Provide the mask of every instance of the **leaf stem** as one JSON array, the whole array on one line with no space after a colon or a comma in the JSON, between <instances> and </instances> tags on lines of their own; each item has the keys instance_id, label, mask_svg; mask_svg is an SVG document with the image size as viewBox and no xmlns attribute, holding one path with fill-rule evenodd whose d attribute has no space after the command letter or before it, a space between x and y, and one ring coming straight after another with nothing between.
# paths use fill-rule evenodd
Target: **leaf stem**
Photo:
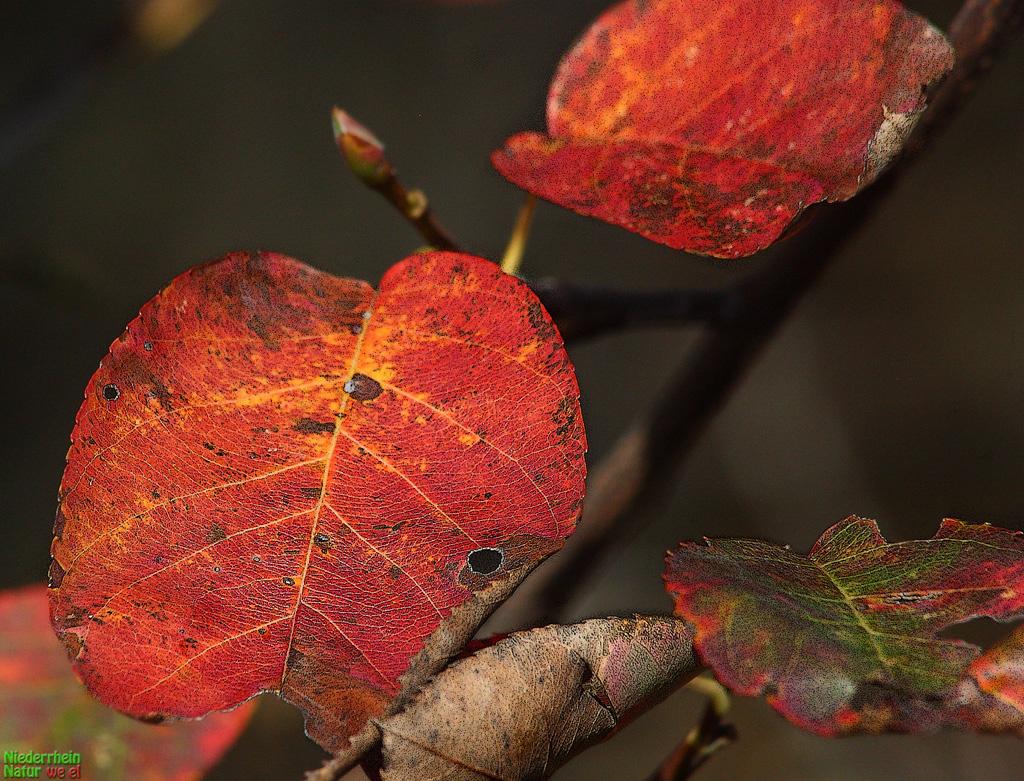
<instances>
[{"instance_id":1,"label":"leaf stem","mask_svg":"<svg viewBox=\"0 0 1024 781\"><path fill-rule=\"evenodd\" d=\"M429 245L439 250L458 252L464 251L459 244L435 217L423 192L417 189L407 190L398 178L392 165L384 154L384 145L367 129L342 110L336 107L332 110L332 123L336 142L351 171L369 187L382 195L419 233Z\"/></svg>"},{"instance_id":2,"label":"leaf stem","mask_svg":"<svg viewBox=\"0 0 1024 781\"><path fill-rule=\"evenodd\" d=\"M723 722L730 706L730 698L724 687L712 678L702 675L689 681L686 686L706 695L708 700L701 719L677 748L650 777L647 781L682 781L688 778L713 755L737 739L737 734L733 725Z\"/></svg>"},{"instance_id":3,"label":"leaf stem","mask_svg":"<svg viewBox=\"0 0 1024 781\"><path fill-rule=\"evenodd\" d=\"M640 412L591 475L584 513L578 528L558 556L526 582L515 598L520 607L519 620L530 626L558 621L575 596L586 589L593 574L602 568L610 554L650 522L676 478L678 469L712 420L805 295L838 258L847 241L865 225L911 163L966 102L1003 47L1024 25L1024 0L967 0L951 26L951 36L958 58L951 75L934 92L901 157L868 190L848 201L821 207L819 217L780 247L770 265L734 287L736 314L708 329L663 389L651 409ZM572 318L572 312L563 311L562 318Z\"/></svg>"},{"instance_id":4,"label":"leaf stem","mask_svg":"<svg viewBox=\"0 0 1024 781\"><path fill-rule=\"evenodd\" d=\"M506 273L512 275L518 275L536 208L537 200L536 196L528 192L519 211L511 236L500 264L501 269Z\"/></svg>"}]
</instances>

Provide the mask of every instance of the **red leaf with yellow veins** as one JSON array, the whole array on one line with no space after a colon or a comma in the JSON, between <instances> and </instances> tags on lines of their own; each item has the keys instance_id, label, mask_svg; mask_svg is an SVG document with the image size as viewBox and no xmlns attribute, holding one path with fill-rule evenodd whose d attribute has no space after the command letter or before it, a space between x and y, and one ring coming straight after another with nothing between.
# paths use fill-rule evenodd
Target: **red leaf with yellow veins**
<instances>
[{"instance_id":1,"label":"red leaf with yellow veins","mask_svg":"<svg viewBox=\"0 0 1024 781\"><path fill-rule=\"evenodd\" d=\"M468 640L484 617L573 530L582 501L585 443L574 373L552 322L529 288L485 260L447 252L408 257L386 273L377 292L364 282L338 278L279 255L237 253L188 271L147 304L115 344L90 382L72 439L52 548L51 595L53 624L91 693L121 711L144 718L191 717L233 706L261 691L276 691L305 710L309 734L330 751L361 749L348 741L368 720L394 709Z\"/></svg>"},{"instance_id":2,"label":"red leaf with yellow veins","mask_svg":"<svg viewBox=\"0 0 1024 781\"><path fill-rule=\"evenodd\" d=\"M570 209L620 226L677 249L728 258L750 255L776 241L810 203L848 199L876 176L898 152L924 105L923 89L950 70L954 54L941 33L894 0L779 0L767 3L756 0L626 0L603 14L564 57L549 90L547 109L548 135L528 131L511 137L491 159L501 173L518 186Z\"/></svg>"},{"instance_id":3,"label":"red leaf with yellow veins","mask_svg":"<svg viewBox=\"0 0 1024 781\"><path fill-rule=\"evenodd\" d=\"M128 719L91 698L73 674L61 645L54 637L49 623L46 589L41 584L0 592L0 744L5 752L80 755L80 763L69 758L64 765L44 762L44 767L64 767L66 779L71 768L80 764L79 778L112 781L185 781L201 777L234 743L250 719L256 703L246 704L228 713L212 714L201 721L186 722L169 727L149 725ZM40 764L8 759L4 763L11 771L20 766ZM45 768L39 777L48 777Z\"/></svg>"},{"instance_id":4,"label":"red leaf with yellow veins","mask_svg":"<svg viewBox=\"0 0 1024 781\"><path fill-rule=\"evenodd\" d=\"M932 539L887 544L872 521L851 517L826 531L806 557L769 543L751 540L713 540L704 545L685 544L669 558L666 586L675 601L675 614L695 624L695 649L720 681L742 695L764 695L775 709L799 726L822 735L930 731L941 727L986 732L1012 732L1024 737L1024 717L1020 705L1021 642L1002 643L982 655L975 645L938 636L944 628L984 615L1004 622L1024 616L1024 533L946 520Z\"/></svg>"}]
</instances>

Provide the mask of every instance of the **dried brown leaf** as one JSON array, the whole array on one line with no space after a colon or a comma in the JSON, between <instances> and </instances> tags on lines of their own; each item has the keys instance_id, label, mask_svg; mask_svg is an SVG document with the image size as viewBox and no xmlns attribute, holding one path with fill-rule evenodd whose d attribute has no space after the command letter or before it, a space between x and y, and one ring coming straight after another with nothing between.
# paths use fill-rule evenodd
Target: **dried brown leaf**
<instances>
[{"instance_id":1,"label":"dried brown leaf","mask_svg":"<svg viewBox=\"0 0 1024 781\"><path fill-rule=\"evenodd\" d=\"M692 651L692 631L685 622L667 617L594 619L570 626L553 626L513 634L455 663L425 686L417 700L405 711L377 724L383 734L381 777L389 781L444 779L448 781L475 781L498 778L507 781L543 780L584 749L605 739L702 671Z\"/></svg>"}]
</instances>

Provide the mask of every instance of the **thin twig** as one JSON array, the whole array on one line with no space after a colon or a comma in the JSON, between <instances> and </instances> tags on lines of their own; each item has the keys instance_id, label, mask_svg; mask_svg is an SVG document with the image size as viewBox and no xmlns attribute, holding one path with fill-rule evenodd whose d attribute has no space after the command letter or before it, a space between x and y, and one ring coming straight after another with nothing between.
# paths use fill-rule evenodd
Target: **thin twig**
<instances>
[{"instance_id":1,"label":"thin twig","mask_svg":"<svg viewBox=\"0 0 1024 781\"><path fill-rule=\"evenodd\" d=\"M519 271L536 208L537 200L536 196L531 193L527 193L519 212L507 247L500 263L501 270L510 275L516 275Z\"/></svg>"},{"instance_id":2,"label":"thin twig","mask_svg":"<svg viewBox=\"0 0 1024 781\"><path fill-rule=\"evenodd\" d=\"M523 609L519 620L531 626L558 620L569 601L587 585L592 574L602 568L610 552L646 525L659 507L683 460L800 300L839 255L846 242L869 220L907 167L965 103L996 58L998 50L1022 27L1024 0L967 0L951 27L951 37L959 57L951 74L931 97L930 107L921 117L903 155L873 186L851 201L822 208L817 218L780 248L780 253L770 266L737 287L742 315L730 324L709 329L660 394L652 409L638 415L591 477L582 522L561 553L523 585L516 599Z\"/></svg>"},{"instance_id":3,"label":"thin twig","mask_svg":"<svg viewBox=\"0 0 1024 781\"><path fill-rule=\"evenodd\" d=\"M394 169L384 153L384 146L374 134L336 106L331 114L336 142L352 172L369 187L378 192L406 218L431 247L441 250L463 252L459 244L440 223L431 211L425 194L419 190L407 190L397 177Z\"/></svg>"},{"instance_id":4,"label":"thin twig","mask_svg":"<svg viewBox=\"0 0 1024 781\"><path fill-rule=\"evenodd\" d=\"M737 739L737 734L733 725L723 722L730 706L730 699L726 690L714 679L704 676L700 676L690 681L686 686L707 695L708 699L702 718L680 745L649 778L648 781L684 781L717 752Z\"/></svg>"}]
</instances>

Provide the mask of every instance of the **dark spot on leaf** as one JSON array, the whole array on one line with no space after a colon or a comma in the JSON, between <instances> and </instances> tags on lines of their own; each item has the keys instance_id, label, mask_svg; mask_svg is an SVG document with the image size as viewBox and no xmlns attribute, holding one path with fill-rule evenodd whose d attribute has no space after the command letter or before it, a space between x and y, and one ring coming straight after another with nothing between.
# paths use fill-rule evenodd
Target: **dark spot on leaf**
<instances>
[{"instance_id":1,"label":"dark spot on leaf","mask_svg":"<svg viewBox=\"0 0 1024 781\"><path fill-rule=\"evenodd\" d=\"M61 587L65 571L58 561L54 559L51 562L48 574L48 587L52 589Z\"/></svg>"},{"instance_id":2,"label":"dark spot on leaf","mask_svg":"<svg viewBox=\"0 0 1024 781\"><path fill-rule=\"evenodd\" d=\"M295 582L293 578L286 576L282 578L283 584L289 586L294 586Z\"/></svg>"},{"instance_id":3,"label":"dark spot on leaf","mask_svg":"<svg viewBox=\"0 0 1024 781\"><path fill-rule=\"evenodd\" d=\"M154 725L159 725L168 721L169 717L162 714L149 714L137 717L140 721Z\"/></svg>"},{"instance_id":4,"label":"dark spot on leaf","mask_svg":"<svg viewBox=\"0 0 1024 781\"><path fill-rule=\"evenodd\" d=\"M500 549L494 548L481 548L470 552L467 558L467 563L471 571L477 574L489 575L499 570L502 564L504 557L504 553Z\"/></svg>"},{"instance_id":5,"label":"dark spot on leaf","mask_svg":"<svg viewBox=\"0 0 1024 781\"><path fill-rule=\"evenodd\" d=\"M213 443L209 442L203 442L203 447L211 451L215 450L217 448L216 447Z\"/></svg>"},{"instance_id":6,"label":"dark spot on leaf","mask_svg":"<svg viewBox=\"0 0 1024 781\"><path fill-rule=\"evenodd\" d=\"M306 655L294 647L289 652L286 662L286 668L301 669L308 666L308 659Z\"/></svg>"},{"instance_id":7,"label":"dark spot on leaf","mask_svg":"<svg viewBox=\"0 0 1024 781\"><path fill-rule=\"evenodd\" d=\"M145 393L147 397L156 399L164 410L170 410L172 406L172 395L169 389L162 379L154 373L153 368L145 358L133 352L120 354L116 360L111 362L110 369L129 386ZM106 399L106 386L103 393Z\"/></svg>"},{"instance_id":8,"label":"dark spot on leaf","mask_svg":"<svg viewBox=\"0 0 1024 781\"><path fill-rule=\"evenodd\" d=\"M402 574L402 570L396 565L389 566L388 575L393 579L398 579Z\"/></svg>"},{"instance_id":9,"label":"dark spot on leaf","mask_svg":"<svg viewBox=\"0 0 1024 781\"><path fill-rule=\"evenodd\" d=\"M102 390L103 397L108 401L116 401L120 396L120 391L115 384L106 384Z\"/></svg>"},{"instance_id":10,"label":"dark spot on leaf","mask_svg":"<svg viewBox=\"0 0 1024 781\"><path fill-rule=\"evenodd\" d=\"M80 636L73 632L59 632L58 638L65 648L70 660L75 660L84 649L84 644Z\"/></svg>"},{"instance_id":11,"label":"dark spot on leaf","mask_svg":"<svg viewBox=\"0 0 1024 781\"><path fill-rule=\"evenodd\" d=\"M320 422L308 418L304 418L295 422L292 428L301 433L310 434L317 433L326 434L333 433L335 426L333 422Z\"/></svg>"},{"instance_id":12,"label":"dark spot on leaf","mask_svg":"<svg viewBox=\"0 0 1024 781\"><path fill-rule=\"evenodd\" d=\"M154 348L153 344L151 341L148 340L144 341L143 346L144 350L148 352L153 350Z\"/></svg>"},{"instance_id":13,"label":"dark spot on leaf","mask_svg":"<svg viewBox=\"0 0 1024 781\"><path fill-rule=\"evenodd\" d=\"M377 381L366 375L358 373L344 384L344 391L356 400L365 402L377 398L382 392L382 387Z\"/></svg>"},{"instance_id":14,"label":"dark spot on leaf","mask_svg":"<svg viewBox=\"0 0 1024 781\"><path fill-rule=\"evenodd\" d=\"M207 544L213 544L226 538L226 533L224 529L216 523L212 523L206 534L206 538Z\"/></svg>"},{"instance_id":15,"label":"dark spot on leaf","mask_svg":"<svg viewBox=\"0 0 1024 781\"><path fill-rule=\"evenodd\" d=\"M539 301L534 300L530 302L527 308L527 316L531 326L537 334L538 338L543 342L556 340L557 333L554 327L551 323L543 307Z\"/></svg>"},{"instance_id":16,"label":"dark spot on leaf","mask_svg":"<svg viewBox=\"0 0 1024 781\"><path fill-rule=\"evenodd\" d=\"M492 498L492 492L488 491L483 494L484 499L488 499Z\"/></svg>"},{"instance_id":17,"label":"dark spot on leaf","mask_svg":"<svg viewBox=\"0 0 1024 781\"><path fill-rule=\"evenodd\" d=\"M314 538L315 543L322 553L326 553L328 549L333 546L330 536L324 533L317 533Z\"/></svg>"},{"instance_id":18,"label":"dark spot on leaf","mask_svg":"<svg viewBox=\"0 0 1024 781\"><path fill-rule=\"evenodd\" d=\"M67 628L71 628L79 626L84 622L88 614L87 610L83 608L74 608L65 615L64 619L61 623Z\"/></svg>"},{"instance_id":19,"label":"dark spot on leaf","mask_svg":"<svg viewBox=\"0 0 1024 781\"><path fill-rule=\"evenodd\" d=\"M258 630L259 634L265 634L267 631L266 627L260 627Z\"/></svg>"}]
</instances>

